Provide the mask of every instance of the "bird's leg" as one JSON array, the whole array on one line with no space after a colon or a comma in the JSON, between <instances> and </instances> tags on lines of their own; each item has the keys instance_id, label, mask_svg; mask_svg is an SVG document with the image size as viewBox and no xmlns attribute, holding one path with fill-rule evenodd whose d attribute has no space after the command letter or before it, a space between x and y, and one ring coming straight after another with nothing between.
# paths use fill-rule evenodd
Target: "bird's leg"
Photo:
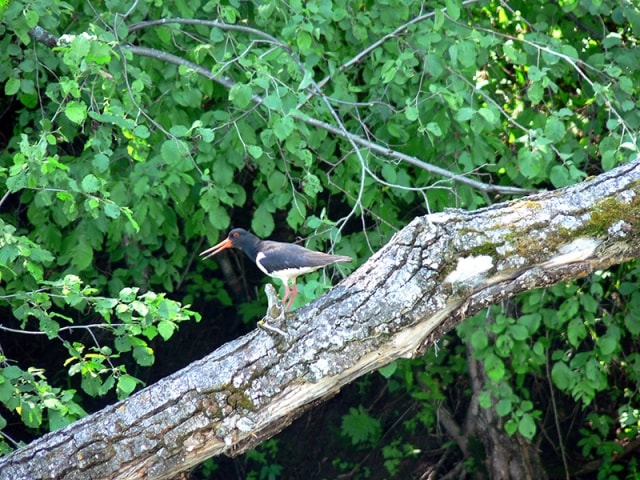
<instances>
[{"instance_id":1,"label":"bird's leg","mask_svg":"<svg viewBox=\"0 0 640 480\"><path fill-rule=\"evenodd\" d=\"M289 312L293 303L294 300L297 294L297 285L294 279L292 288L289 293L289 298L286 309L286 312Z\"/></svg>"},{"instance_id":2,"label":"bird's leg","mask_svg":"<svg viewBox=\"0 0 640 480\"><path fill-rule=\"evenodd\" d=\"M284 308L287 303L287 301L291 293L291 291L289 288L288 281L283 281L285 288L285 293L282 300L282 305Z\"/></svg>"}]
</instances>

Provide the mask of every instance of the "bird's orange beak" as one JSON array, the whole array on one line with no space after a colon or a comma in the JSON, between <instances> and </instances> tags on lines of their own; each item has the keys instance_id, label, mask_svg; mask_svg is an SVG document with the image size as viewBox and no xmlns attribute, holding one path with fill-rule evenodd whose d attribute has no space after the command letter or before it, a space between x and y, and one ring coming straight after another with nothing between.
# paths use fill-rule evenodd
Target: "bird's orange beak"
<instances>
[{"instance_id":1,"label":"bird's orange beak","mask_svg":"<svg viewBox=\"0 0 640 480\"><path fill-rule=\"evenodd\" d=\"M215 255L223 250L234 247L231 240L227 238L221 242L206 250L199 254L204 259L211 257Z\"/></svg>"}]
</instances>

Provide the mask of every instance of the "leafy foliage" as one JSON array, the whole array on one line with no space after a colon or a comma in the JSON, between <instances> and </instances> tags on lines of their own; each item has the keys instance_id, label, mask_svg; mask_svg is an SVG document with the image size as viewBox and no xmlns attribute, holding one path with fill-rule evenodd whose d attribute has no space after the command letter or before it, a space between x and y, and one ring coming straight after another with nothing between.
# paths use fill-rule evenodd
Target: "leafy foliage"
<instances>
[{"instance_id":1,"label":"leafy foliage","mask_svg":"<svg viewBox=\"0 0 640 480\"><path fill-rule=\"evenodd\" d=\"M378 420L368 415L361 405L358 409L351 408L348 414L342 418L342 434L349 437L354 445L363 444L369 446L374 445L379 440L380 432L380 424Z\"/></svg>"},{"instance_id":2,"label":"leafy foliage","mask_svg":"<svg viewBox=\"0 0 640 480\"><path fill-rule=\"evenodd\" d=\"M4 124L0 170L6 189L0 202L0 307L3 313L0 394L2 431L10 415L31 430L23 438L59 427L83 415L91 398L114 392L121 399L143 383L141 370L155 362L157 339L175 341L176 328L211 305L227 306L253 289L237 289L194 259L204 237L213 243L232 226L248 227L258 235L291 240L301 234L311 249L334 249L362 261L416 215L453 206L474 209L515 193L566 186L612 168L638 154L640 59L640 12L632 2L577 0L561 2L488 1L358 2L314 0L306 2L128 2L117 0L98 5L75 1L14 0L0 5L0 81L4 86ZM356 448L378 449L388 473L400 476L405 462L421 458L418 431L435 430L441 406L450 406L459 419L469 397L476 394L481 407L495 409L508 433L526 438L576 438L584 457L604 459L606 475L623 475L615 462L619 444L638 435L637 391L640 320L637 265L629 265L582 281L530 293L476 315L423 359L395 364L383 370L387 391L400 395L413 405L398 429L378 419L363 393L333 426ZM27 334L45 338L60 352L49 366L9 345L25 343ZM255 478L276 478L283 470L276 443L251 460L262 465ZM306 277L297 305L321 295L331 282L319 272ZM489 380L480 393L461 379L469 375L467 359L481 362ZM349 459L335 461L335 469L367 475L376 470ZM570 414L579 425L579 432L547 433ZM254 320L261 301L253 299L238 308L247 324ZM574 401L584 414L572 414Z\"/></svg>"}]
</instances>

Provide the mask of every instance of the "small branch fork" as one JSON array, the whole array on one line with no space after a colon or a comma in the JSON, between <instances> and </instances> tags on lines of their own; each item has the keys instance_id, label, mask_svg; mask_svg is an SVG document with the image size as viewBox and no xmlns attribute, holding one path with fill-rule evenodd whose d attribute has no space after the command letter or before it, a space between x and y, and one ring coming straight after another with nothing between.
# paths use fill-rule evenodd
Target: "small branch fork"
<instances>
[{"instance_id":1,"label":"small branch fork","mask_svg":"<svg viewBox=\"0 0 640 480\"><path fill-rule=\"evenodd\" d=\"M285 308L277 295L275 288L272 284L267 284L265 287L265 292L267 296L268 306L265 316L258 322L258 326L267 332L274 333L283 337L287 342L289 339L289 335L279 328L269 323L274 321L281 324L285 318Z\"/></svg>"}]
</instances>

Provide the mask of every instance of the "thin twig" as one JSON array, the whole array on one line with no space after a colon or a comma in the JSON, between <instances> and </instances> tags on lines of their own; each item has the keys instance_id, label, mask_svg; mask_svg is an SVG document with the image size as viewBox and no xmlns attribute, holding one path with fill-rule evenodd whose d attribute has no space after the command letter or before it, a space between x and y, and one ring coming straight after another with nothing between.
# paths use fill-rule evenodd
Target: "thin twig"
<instances>
[{"instance_id":1,"label":"thin twig","mask_svg":"<svg viewBox=\"0 0 640 480\"><path fill-rule=\"evenodd\" d=\"M88 325L84 325L64 326L59 328L58 332L69 331L79 329L85 329L91 331L92 328L99 328L107 330L117 327L125 327L129 324L90 324ZM24 334L33 335L47 335L47 333L42 331L36 331L12 328L0 324L0 330L12 333Z\"/></svg>"},{"instance_id":2,"label":"thin twig","mask_svg":"<svg viewBox=\"0 0 640 480\"><path fill-rule=\"evenodd\" d=\"M360 52L351 59L336 69L337 72L341 72L360 62L378 47L390 40L401 34L411 26L435 16L436 12L435 10L414 18L402 25L392 32L382 37ZM467 0L462 2L462 6L465 7L482 0ZM318 83L321 88L332 78L328 75ZM445 8L439 9L444 13L447 9Z\"/></svg>"},{"instance_id":3,"label":"thin twig","mask_svg":"<svg viewBox=\"0 0 640 480\"><path fill-rule=\"evenodd\" d=\"M569 480L571 476L566 455L559 419L559 412L556 404L551 372L549 366L549 361L548 350L545 364L546 372L550 390L550 395L553 411L554 420L557 431L561 456L565 472L565 478Z\"/></svg>"},{"instance_id":4,"label":"thin twig","mask_svg":"<svg viewBox=\"0 0 640 480\"><path fill-rule=\"evenodd\" d=\"M11 193L8 189L7 191L3 196L1 200L0 198L0 210L3 204L7 199Z\"/></svg>"},{"instance_id":5,"label":"thin twig","mask_svg":"<svg viewBox=\"0 0 640 480\"><path fill-rule=\"evenodd\" d=\"M389 147L378 144L322 121L296 112L291 112L290 116L311 126L323 129L335 135L339 136L387 157L399 160L429 172L469 186L481 191L513 195L529 195L539 191L514 187L486 184L482 182L468 178L462 174L457 174L443 168L430 164L412 156L396 151ZM149 57L189 68L195 72L227 88L231 89L236 83L228 77L219 77L205 68L178 56L152 48L128 45L125 48L138 55ZM263 97L253 93L252 101L259 105L264 103Z\"/></svg>"}]
</instances>

